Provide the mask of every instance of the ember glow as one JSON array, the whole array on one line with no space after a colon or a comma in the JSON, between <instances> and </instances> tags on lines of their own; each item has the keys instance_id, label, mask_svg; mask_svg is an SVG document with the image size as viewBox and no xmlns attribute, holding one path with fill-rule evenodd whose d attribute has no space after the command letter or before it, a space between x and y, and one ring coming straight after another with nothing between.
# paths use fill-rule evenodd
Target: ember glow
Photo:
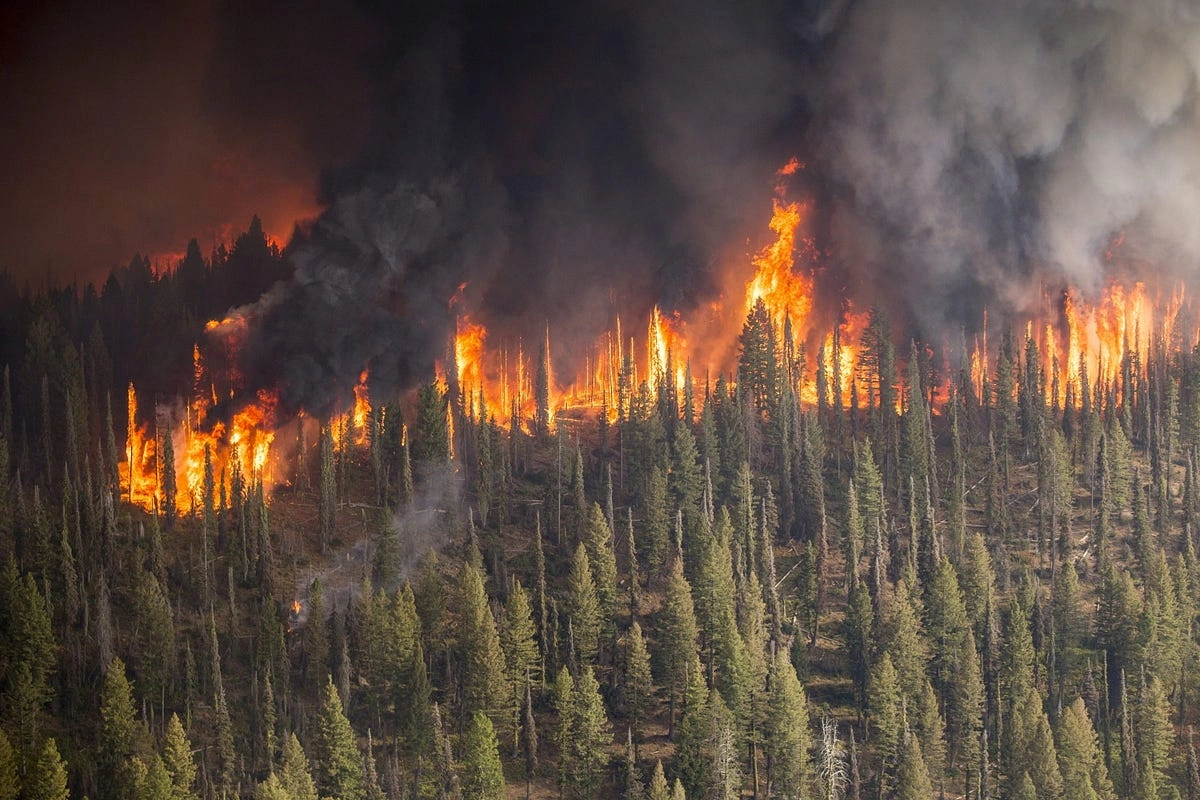
<instances>
[{"instance_id":1,"label":"ember glow","mask_svg":"<svg viewBox=\"0 0 1200 800\"><path fill-rule=\"evenodd\" d=\"M805 407L851 408L869 397L860 366L870 315L845 297L834 321L823 321L814 306L816 275L815 248L804 232L805 206L788 197L788 181L801 167L794 159L779 170L768 227L774 238L746 259L749 273L737 303L718 298L692 316L654 305L644 323L631 326L619 314L594 343L573 356L574 375L556 375L551 356L558 350L550 324L531 340L496 337L480 319L486 314L466 309L464 282L449 303L457 321L446 361L437 364L437 380L453 400L447 410L449 429L454 430L457 414L534 431L539 380L547 391L550 420L604 414L613 422L631 415L636 397L655 402L667 391L681 398L691 376L736 375L736 338L746 314L761 302L768 313L779 352L788 355L790 386ZM220 401L238 396L242 382L238 355L247 334L245 318L234 316L206 324L207 344L195 348L193 392L182 415L160 405L153 424L141 419L135 387L128 387L129 424L122 475L124 497L148 510L162 505L160 453L165 436L172 437L180 510L197 507L203 490L206 449L217 481L229 481L236 470L248 481L262 481L269 496L273 471L271 446L276 436L276 395L264 390L226 419L211 418ZM1186 300L1180 287L1162 296L1142 282L1112 282L1093 299L1068 288L1045 301L1043 314L1025 318L1013 338L1018 359L1025 356L1027 342L1036 349L1047 406L1083 405L1085 392L1121 391L1122 370L1130 363L1145 364L1152 350L1172 342L1195 343L1198 333L1175 330ZM344 410L328 418L336 448L366 447L372 411L369 370L363 369ZM984 313L979 330L967 339L966 352L958 354L968 389L979 402L992 391L997 337ZM937 360L943 385L932 389L936 412L948 396L953 347L927 351ZM907 387L897 387L897 413L904 410ZM222 363L221 380L215 379L207 359ZM691 387L697 407L703 403L703 386ZM708 360L713 352L729 353L724 363ZM896 344L900 363L909 353Z\"/></svg>"}]
</instances>

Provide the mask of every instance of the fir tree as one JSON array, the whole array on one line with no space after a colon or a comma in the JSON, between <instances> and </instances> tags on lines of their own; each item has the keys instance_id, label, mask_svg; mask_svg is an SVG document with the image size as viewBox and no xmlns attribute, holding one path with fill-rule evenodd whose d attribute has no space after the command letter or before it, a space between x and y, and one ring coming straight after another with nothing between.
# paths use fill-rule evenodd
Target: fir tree
<instances>
[{"instance_id":1,"label":"fir tree","mask_svg":"<svg viewBox=\"0 0 1200 800\"><path fill-rule=\"evenodd\" d=\"M626 638L625 655L625 667L622 688L622 705L631 722L636 758L636 747L640 743L642 722L647 718L653 698L653 688L649 655L640 625L635 619Z\"/></svg>"},{"instance_id":2,"label":"fir tree","mask_svg":"<svg viewBox=\"0 0 1200 800\"><path fill-rule=\"evenodd\" d=\"M497 724L507 720L510 700L504 658L495 621L489 607L482 577L477 569L468 563L463 565L459 576L460 591L457 638L462 672L462 701L464 714L484 710Z\"/></svg>"},{"instance_id":3,"label":"fir tree","mask_svg":"<svg viewBox=\"0 0 1200 800\"><path fill-rule=\"evenodd\" d=\"M168 721L163 743L163 762L172 784L172 800L193 800L196 796L193 789L195 783L197 772L191 746L178 715L172 714Z\"/></svg>"},{"instance_id":4,"label":"fir tree","mask_svg":"<svg viewBox=\"0 0 1200 800\"><path fill-rule=\"evenodd\" d=\"M295 734L291 732L286 739L283 748L279 778L281 786L291 800L317 800L317 789L311 775L308 760Z\"/></svg>"},{"instance_id":5,"label":"fir tree","mask_svg":"<svg viewBox=\"0 0 1200 800\"><path fill-rule=\"evenodd\" d=\"M572 692L569 714L570 737L567 748L565 774L565 797L581 800L599 797L602 779L608 763L606 748L611 740L611 730L591 665L583 669L579 679Z\"/></svg>"},{"instance_id":6,"label":"fir tree","mask_svg":"<svg viewBox=\"0 0 1200 800\"><path fill-rule=\"evenodd\" d=\"M568 581L567 610L573 631L576 654L580 665L591 663L597 654L601 627L601 616L600 605L587 551L581 542L576 548Z\"/></svg>"},{"instance_id":7,"label":"fir tree","mask_svg":"<svg viewBox=\"0 0 1200 800\"><path fill-rule=\"evenodd\" d=\"M47 738L23 782L24 786L23 798L27 800L68 800L67 771L54 738Z\"/></svg>"},{"instance_id":8,"label":"fir tree","mask_svg":"<svg viewBox=\"0 0 1200 800\"><path fill-rule=\"evenodd\" d=\"M502 800L507 797L495 730L488 716L480 711L475 711L464 735L463 754L464 777L462 784L466 796L483 800Z\"/></svg>"},{"instance_id":9,"label":"fir tree","mask_svg":"<svg viewBox=\"0 0 1200 800\"><path fill-rule=\"evenodd\" d=\"M317 773L317 787L322 795L347 800L365 800L360 757L352 728L344 713L341 700L332 680L328 678L316 724L315 746Z\"/></svg>"},{"instance_id":10,"label":"fir tree","mask_svg":"<svg viewBox=\"0 0 1200 800\"><path fill-rule=\"evenodd\" d=\"M661 671L660 683L667 689L670 709L670 731L673 736L676 707L682 700L688 683L688 674L696 660L697 642L697 626L691 588L683 574L682 562L677 558L672 561L659 619L658 644L658 659Z\"/></svg>"},{"instance_id":11,"label":"fir tree","mask_svg":"<svg viewBox=\"0 0 1200 800\"><path fill-rule=\"evenodd\" d=\"M765 746L767 758L768 795L784 798L800 798L805 795L809 771L809 751L811 747L811 734L809 730L807 703L804 690L791 664L782 653L777 653L772 661L768 678L769 692L767 706Z\"/></svg>"}]
</instances>

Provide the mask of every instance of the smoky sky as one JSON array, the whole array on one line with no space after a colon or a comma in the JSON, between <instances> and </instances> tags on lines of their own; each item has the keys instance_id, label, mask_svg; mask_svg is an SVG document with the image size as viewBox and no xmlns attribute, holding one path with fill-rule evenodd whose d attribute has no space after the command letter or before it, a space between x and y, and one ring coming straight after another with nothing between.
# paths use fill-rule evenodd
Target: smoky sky
<instances>
[{"instance_id":1,"label":"smoky sky","mask_svg":"<svg viewBox=\"0 0 1200 800\"><path fill-rule=\"evenodd\" d=\"M36 286L75 279L102 280L113 265L126 264L135 253L151 255L182 253L190 237L198 237L203 251L247 228L252 214L260 214L269 233L285 241L296 219L319 211L316 199L321 170L348 158L369 126L371 111L364 59L373 39L360 10L313 2L279 3L185 0L175 3L9 3L0 12L0 154L0 266Z\"/></svg>"},{"instance_id":2,"label":"smoky sky","mask_svg":"<svg viewBox=\"0 0 1200 800\"><path fill-rule=\"evenodd\" d=\"M456 312L487 323L496 339L536 333L549 323L562 354L592 340L618 309L636 320L654 303L686 312L716 298L729 271L764 243L776 170L793 155L806 164L790 188L811 207L805 234L814 238L821 291L891 305L895 318L929 338L978 323L981 312L1020 312L1037 302L1039 287L1069 285L1093 293L1118 268L1191 279L1200 256L1200 106L1200 22L1191 4L1172 0L844 0L753 3L606 0L554 5L491 2L193 3L174 10L64 6L44 12L9 11L2 95L16 122L2 133L0 260L66 269L126 259L132 252L177 251L190 235L273 208L325 209L288 248L296 276L239 313L251 318L252 372L282 387L285 405L327 411L369 365L382 385L412 385L443 355ZM1105 257L1119 237L1119 259Z\"/></svg>"}]
</instances>

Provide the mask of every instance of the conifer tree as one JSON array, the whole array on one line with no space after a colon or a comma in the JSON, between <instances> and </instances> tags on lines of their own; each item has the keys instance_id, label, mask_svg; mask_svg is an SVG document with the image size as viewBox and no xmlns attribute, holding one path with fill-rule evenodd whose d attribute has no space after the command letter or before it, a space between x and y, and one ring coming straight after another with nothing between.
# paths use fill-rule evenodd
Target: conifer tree
<instances>
[{"instance_id":1,"label":"conifer tree","mask_svg":"<svg viewBox=\"0 0 1200 800\"><path fill-rule=\"evenodd\" d=\"M894 797L898 800L925 800L934 796L930 775L925 763L918 737L910 731L905 731L901 743L901 752L898 762Z\"/></svg>"},{"instance_id":2,"label":"conifer tree","mask_svg":"<svg viewBox=\"0 0 1200 800\"><path fill-rule=\"evenodd\" d=\"M617 568L612 531L605 515L598 503L592 503L584 536L589 563L594 580L599 616L601 634L607 639L611 634L613 626L613 620L617 610Z\"/></svg>"},{"instance_id":3,"label":"conifer tree","mask_svg":"<svg viewBox=\"0 0 1200 800\"><path fill-rule=\"evenodd\" d=\"M873 670L869 684L868 701L869 717L881 765L881 787L889 787L891 780L895 778L896 763L901 756L901 748L904 724L901 690L890 656L885 651Z\"/></svg>"},{"instance_id":4,"label":"conifer tree","mask_svg":"<svg viewBox=\"0 0 1200 800\"><path fill-rule=\"evenodd\" d=\"M172 784L172 800L193 800L196 796L193 789L197 773L190 743L177 714L172 714L167 723L163 744L163 762Z\"/></svg>"},{"instance_id":5,"label":"conifer tree","mask_svg":"<svg viewBox=\"0 0 1200 800\"><path fill-rule=\"evenodd\" d=\"M811 742L807 704L804 690L791 663L781 652L777 652L772 662L768 678L769 691L767 707L765 746L767 761L768 796L777 796L783 798L800 798L805 796L810 766L809 757Z\"/></svg>"},{"instance_id":6,"label":"conifer tree","mask_svg":"<svg viewBox=\"0 0 1200 800\"><path fill-rule=\"evenodd\" d=\"M37 757L23 781L24 790L22 795L25 800L69 800L66 766L61 757L54 738L50 737L45 740Z\"/></svg>"},{"instance_id":7,"label":"conifer tree","mask_svg":"<svg viewBox=\"0 0 1200 800\"><path fill-rule=\"evenodd\" d=\"M331 678L328 678L316 724L315 747L315 760L317 771L316 783L321 795L346 800L366 800L362 779L361 760L350 723L344 713L341 700Z\"/></svg>"},{"instance_id":8,"label":"conifer tree","mask_svg":"<svg viewBox=\"0 0 1200 800\"><path fill-rule=\"evenodd\" d=\"M495 730L488 716L480 711L475 711L464 735L463 754L464 777L462 784L464 792L467 797L483 800L503 800L507 797Z\"/></svg>"},{"instance_id":9,"label":"conifer tree","mask_svg":"<svg viewBox=\"0 0 1200 800\"><path fill-rule=\"evenodd\" d=\"M490 610L481 575L475 567L466 562L459 573L460 595L458 606L458 644L462 678L462 702L464 714L482 710L490 715L495 723L507 721L510 700L504 658L495 621Z\"/></svg>"},{"instance_id":10,"label":"conifer tree","mask_svg":"<svg viewBox=\"0 0 1200 800\"><path fill-rule=\"evenodd\" d=\"M567 610L574 634L575 651L580 665L592 663L597 654L601 627L601 612L595 584L586 547L581 542L576 548L568 581Z\"/></svg>"},{"instance_id":11,"label":"conifer tree","mask_svg":"<svg viewBox=\"0 0 1200 800\"><path fill-rule=\"evenodd\" d=\"M100 739L101 767L106 790L103 796L120 800L133 795L136 790L136 773L131 769L131 765L141 751L141 730L136 718L132 687L126 676L124 663L119 659L114 659L109 665L105 675L100 697Z\"/></svg>"},{"instance_id":12,"label":"conifer tree","mask_svg":"<svg viewBox=\"0 0 1200 800\"><path fill-rule=\"evenodd\" d=\"M538 653L531 610L527 593L519 581L514 581L505 609L505 619L501 634L501 644L505 657L506 668L512 696L512 707L517 710L522 706L527 685L530 680L540 680L538 668Z\"/></svg>"},{"instance_id":13,"label":"conifer tree","mask_svg":"<svg viewBox=\"0 0 1200 800\"><path fill-rule=\"evenodd\" d=\"M295 734L291 732L286 739L283 748L279 778L284 791L291 800L317 800L317 789L310 772L308 760Z\"/></svg>"},{"instance_id":14,"label":"conifer tree","mask_svg":"<svg viewBox=\"0 0 1200 800\"><path fill-rule=\"evenodd\" d=\"M653 698L653 688L649 655L640 625L635 619L626 637L625 656L625 667L622 688L622 705L632 724L632 732L636 761L637 748L641 738L641 727L649 712Z\"/></svg>"},{"instance_id":15,"label":"conifer tree","mask_svg":"<svg viewBox=\"0 0 1200 800\"><path fill-rule=\"evenodd\" d=\"M669 545L670 518L667 495L667 476L665 470L655 467L650 472L643 505L645 518L643 543L644 549L641 555L651 576L657 578L663 573L667 560Z\"/></svg>"},{"instance_id":16,"label":"conifer tree","mask_svg":"<svg viewBox=\"0 0 1200 800\"><path fill-rule=\"evenodd\" d=\"M1167 786L1167 774L1174 742L1174 731L1171 721L1171 708L1162 683L1157 676L1147 677L1143 671L1134 717L1137 752L1142 761L1140 773L1153 772L1153 783L1157 786Z\"/></svg>"},{"instance_id":17,"label":"conifer tree","mask_svg":"<svg viewBox=\"0 0 1200 800\"><path fill-rule=\"evenodd\" d=\"M660 625L658 633L658 656L661 672L660 683L667 689L670 712L669 729L673 737L676 710L686 691L689 673L696 661L697 643L697 626L691 588L684 576L681 559L674 558L671 564L662 607L659 615Z\"/></svg>"},{"instance_id":18,"label":"conifer tree","mask_svg":"<svg viewBox=\"0 0 1200 800\"><path fill-rule=\"evenodd\" d=\"M570 735L566 757L566 797L579 800L593 799L599 796L602 780L608 761L606 749L611 740L611 729L592 668L589 664L584 668L570 695L569 727Z\"/></svg>"},{"instance_id":19,"label":"conifer tree","mask_svg":"<svg viewBox=\"0 0 1200 800\"><path fill-rule=\"evenodd\" d=\"M329 644L326 626L326 613L324 601L323 586L319 578L315 578L309 588L309 598L306 621L302 636L304 673L307 684L314 693L320 690L329 672Z\"/></svg>"},{"instance_id":20,"label":"conifer tree","mask_svg":"<svg viewBox=\"0 0 1200 800\"><path fill-rule=\"evenodd\" d=\"M1115 794L1092 723L1082 698L1076 698L1064 711L1059 721L1055 739L1059 765L1063 780L1063 796L1072 800L1115 800Z\"/></svg>"},{"instance_id":21,"label":"conifer tree","mask_svg":"<svg viewBox=\"0 0 1200 800\"><path fill-rule=\"evenodd\" d=\"M171 434L168 430L162 437L162 464L161 489L163 497L162 513L165 519L167 530L172 529L177 512L177 481L173 443Z\"/></svg>"},{"instance_id":22,"label":"conifer tree","mask_svg":"<svg viewBox=\"0 0 1200 800\"><path fill-rule=\"evenodd\" d=\"M666 779L661 759L656 761L655 766L648 789L647 800L671 800L671 791Z\"/></svg>"},{"instance_id":23,"label":"conifer tree","mask_svg":"<svg viewBox=\"0 0 1200 800\"><path fill-rule=\"evenodd\" d=\"M710 703L710 691L705 681L698 660L687 677L688 682L676 738L675 766L679 778L689 793L698 797L702 790L708 786L712 770L711 751L705 751L711 740L713 728L711 714L713 707Z\"/></svg>"},{"instance_id":24,"label":"conifer tree","mask_svg":"<svg viewBox=\"0 0 1200 800\"><path fill-rule=\"evenodd\" d=\"M328 423L321 428L319 452L320 473L318 499L318 538L322 553L327 553L335 532L335 519L337 500L337 485L334 464L334 448L332 428Z\"/></svg>"},{"instance_id":25,"label":"conifer tree","mask_svg":"<svg viewBox=\"0 0 1200 800\"><path fill-rule=\"evenodd\" d=\"M0 728L0 800L16 800L20 791L20 781L18 771L18 756L4 731Z\"/></svg>"}]
</instances>

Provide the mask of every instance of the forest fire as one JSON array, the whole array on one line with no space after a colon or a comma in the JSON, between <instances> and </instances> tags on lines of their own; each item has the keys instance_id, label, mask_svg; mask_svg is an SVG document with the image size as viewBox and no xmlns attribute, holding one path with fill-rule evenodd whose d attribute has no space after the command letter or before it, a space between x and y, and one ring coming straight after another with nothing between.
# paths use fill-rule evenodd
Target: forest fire
<instances>
[{"instance_id":1,"label":"forest fire","mask_svg":"<svg viewBox=\"0 0 1200 800\"><path fill-rule=\"evenodd\" d=\"M641 336L629 336L619 313L596 341L574 357L574 377L558 376L553 368L554 332L548 324L534 349L521 338L498 342L486 325L464 309L465 282L449 302L457 317L448 362L437 364L438 382L451 400L446 423L453 430L456 414L534 430L543 405L547 425L566 411L605 414L611 423L634 413L635 402L657 402L665 391L678 398L691 390L695 409L703 405L704 390L690 384L697 367L707 379L724 373L736 384L737 356L743 319L761 303L778 353L785 356L791 388L804 407L861 408L872 401L862 364L872 317L845 297L832 323L814 307L817 274L814 244L804 235L804 206L787 195L787 181L800 167L792 160L779 171L769 228L774 238L747 259L752 269L738 303L713 303L706 317L690 320L680 311L652 307ZM239 354L247 333L247 320L237 315L206 324L206 352L196 346L194 391L183 415L159 407L154 425L139 421L138 397L132 385L127 392L130 424L127 435L122 476L125 498L147 509L162 505L166 440L172 443L177 485L195 509L203 493L207 460L217 487L235 475L270 486L277 398L265 390L227 419L210 420L213 407L242 391ZM1047 403L1060 408L1085 403L1085 393L1122 392L1121 378L1131 359L1143 365L1154 347L1182 334L1174 329L1185 299L1181 288L1161 298L1142 282L1112 282L1093 299L1069 289L1044 303L1044 313L1022 320L1024 341L990 334L986 311L960 362L977 403L998 389L992 384L1000 339L1006 339L1017 362L1035 353ZM363 369L353 390L353 406L328 420L336 449L368 446L372 411L368 369ZM946 399L953 352L927 350L943 385L927 387L935 412ZM908 396L904 386L895 386L897 412L902 412ZM721 315L723 304L739 314L735 320ZM221 366L219 380L206 360L211 357ZM894 342L902 364L908 351ZM717 352L729 353L726 362L713 361Z\"/></svg>"}]
</instances>

